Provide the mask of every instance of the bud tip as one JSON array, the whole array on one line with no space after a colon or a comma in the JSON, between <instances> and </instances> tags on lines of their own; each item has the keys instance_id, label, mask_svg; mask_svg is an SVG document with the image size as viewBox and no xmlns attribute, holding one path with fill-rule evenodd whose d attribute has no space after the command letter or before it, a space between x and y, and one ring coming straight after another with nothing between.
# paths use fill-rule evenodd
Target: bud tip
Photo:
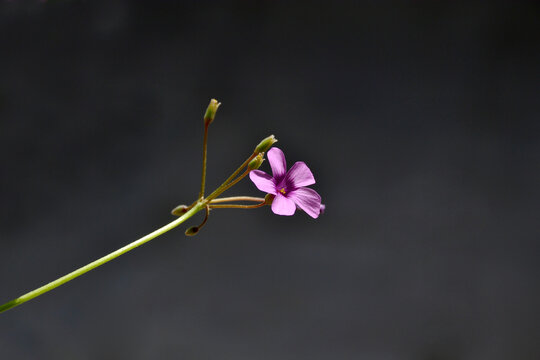
<instances>
[{"instance_id":1,"label":"bud tip","mask_svg":"<svg viewBox=\"0 0 540 360\"><path fill-rule=\"evenodd\" d=\"M214 119L217 111L221 103L219 102L215 99L211 99L211 100L207 108L206 112L204 116L204 121L206 125L209 125Z\"/></svg>"},{"instance_id":2,"label":"bud tip","mask_svg":"<svg viewBox=\"0 0 540 360\"><path fill-rule=\"evenodd\" d=\"M249 162L248 166L248 170L255 170L259 168L262 164L264 161L264 153L259 153L256 157Z\"/></svg>"},{"instance_id":3,"label":"bud tip","mask_svg":"<svg viewBox=\"0 0 540 360\"><path fill-rule=\"evenodd\" d=\"M275 137L274 135L271 135L261 141L256 147L254 151L254 153L263 153L267 151L272 145L278 141Z\"/></svg>"},{"instance_id":4,"label":"bud tip","mask_svg":"<svg viewBox=\"0 0 540 360\"><path fill-rule=\"evenodd\" d=\"M189 207L185 205L181 204L183 205L179 205L172 210L171 213L172 215L176 216L180 216L186 213L189 209Z\"/></svg>"}]
</instances>

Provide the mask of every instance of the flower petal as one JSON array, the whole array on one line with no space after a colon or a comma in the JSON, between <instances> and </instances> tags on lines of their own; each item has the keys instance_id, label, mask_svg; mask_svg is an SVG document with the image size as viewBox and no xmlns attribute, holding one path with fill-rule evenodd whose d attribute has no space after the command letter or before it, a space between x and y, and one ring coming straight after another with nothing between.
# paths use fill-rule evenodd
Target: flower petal
<instances>
[{"instance_id":1,"label":"flower petal","mask_svg":"<svg viewBox=\"0 0 540 360\"><path fill-rule=\"evenodd\" d=\"M258 189L264 192L275 195L276 194L276 190L274 181L272 177L264 172L259 170L253 170L249 172L249 176L252 181Z\"/></svg>"},{"instance_id":2,"label":"flower petal","mask_svg":"<svg viewBox=\"0 0 540 360\"><path fill-rule=\"evenodd\" d=\"M278 192L273 201L271 206L272 210L275 214L289 216L295 214L296 207L294 201L284 196Z\"/></svg>"},{"instance_id":3,"label":"flower petal","mask_svg":"<svg viewBox=\"0 0 540 360\"><path fill-rule=\"evenodd\" d=\"M286 172L286 162L284 154L279 148L273 147L267 153L267 157L271 167L274 179L275 179L276 183L280 181L285 176Z\"/></svg>"},{"instance_id":4,"label":"flower petal","mask_svg":"<svg viewBox=\"0 0 540 360\"><path fill-rule=\"evenodd\" d=\"M288 193L288 197L299 207L307 213L310 217L316 218L320 215L321 211L321 197L317 192L312 189L308 188L299 188Z\"/></svg>"},{"instance_id":5,"label":"flower petal","mask_svg":"<svg viewBox=\"0 0 540 360\"><path fill-rule=\"evenodd\" d=\"M311 171L304 162L296 162L289 170L286 175L286 183L293 188L299 188L305 186L311 185L315 183L314 177Z\"/></svg>"}]
</instances>

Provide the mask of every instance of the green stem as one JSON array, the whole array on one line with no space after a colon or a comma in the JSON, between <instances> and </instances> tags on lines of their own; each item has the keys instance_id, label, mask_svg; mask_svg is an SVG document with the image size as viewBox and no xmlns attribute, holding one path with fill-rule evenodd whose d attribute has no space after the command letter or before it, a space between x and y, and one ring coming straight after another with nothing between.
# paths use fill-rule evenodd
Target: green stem
<instances>
[{"instance_id":1,"label":"green stem","mask_svg":"<svg viewBox=\"0 0 540 360\"><path fill-rule=\"evenodd\" d=\"M0 313L10 309L39 296L88 272L93 269L98 267L137 247L142 245L155 238L173 229L187 220L198 212L206 207L206 202L199 202L182 216L170 223L139 239L111 253L80 268L41 287L27 293L0 306Z\"/></svg>"},{"instance_id":2,"label":"green stem","mask_svg":"<svg viewBox=\"0 0 540 360\"><path fill-rule=\"evenodd\" d=\"M236 196L234 197L218 198L210 201L209 205L227 202L243 201L258 202L263 202L266 200L263 198L254 197L246 196Z\"/></svg>"},{"instance_id":3,"label":"green stem","mask_svg":"<svg viewBox=\"0 0 540 360\"><path fill-rule=\"evenodd\" d=\"M235 177L240 173L242 169L248 165L251 160L257 156L257 154L253 153L227 180L223 183L212 193L205 199L209 201L210 201L217 197L218 196L230 187L231 186L228 186ZM242 178L235 180L234 184L233 185L237 183ZM242 177L243 178L246 174L243 174Z\"/></svg>"},{"instance_id":4,"label":"green stem","mask_svg":"<svg viewBox=\"0 0 540 360\"><path fill-rule=\"evenodd\" d=\"M243 174L239 176L231 182L222 184L219 188L206 198L207 201L211 201L224 192L236 184L240 181L246 176L248 175L251 170L247 169Z\"/></svg>"},{"instance_id":5,"label":"green stem","mask_svg":"<svg viewBox=\"0 0 540 360\"><path fill-rule=\"evenodd\" d=\"M260 198L245 196L237 196L235 197L219 198L210 201L209 206L210 209L227 208L253 209L261 207L266 205L266 201L265 198ZM221 204L228 202L235 202L238 201L247 201L256 202L259 204L249 205L227 204Z\"/></svg>"},{"instance_id":6,"label":"green stem","mask_svg":"<svg viewBox=\"0 0 540 360\"><path fill-rule=\"evenodd\" d=\"M201 185L201 189L199 195L199 199L203 199L204 197L205 185L206 176L207 158L207 147L208 131L209 123L205 123L204 131L203 148L203 159L202 172Z\"/></svg>"},{"instance_id":7,"label":"green stem","mask_svg":"<svg viewBox=\"0 0 540 360\"><path fill-rule=\"evenodd\" d=\"M262 207L266 205L266 203L263 198L263 202L253 205L246 205L230 204L226 204L220 205L222 204L214 205L209 205L210 210L211 209L216 209L220 208L223 209L228 208L247 209L253 209Z\"/></svg>"}]
</instances>

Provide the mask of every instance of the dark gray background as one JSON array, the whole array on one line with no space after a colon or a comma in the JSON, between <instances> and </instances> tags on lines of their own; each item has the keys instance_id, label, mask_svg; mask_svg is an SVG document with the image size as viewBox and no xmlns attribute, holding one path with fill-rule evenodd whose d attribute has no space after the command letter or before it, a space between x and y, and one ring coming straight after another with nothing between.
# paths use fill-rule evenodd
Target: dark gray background
<instances>
[{"instance_id":1,"label":"dark gray background","mask_svg":"<svg viewBox=\"0 0 540 360\"><path fill-rule=\"evenodd\" d=\"M8 301L126 244L173 219L168 213L176 204L192 202L199 188L203 112L211 96L223 103L209 136L208 188L218 186L264 136L275 134L289 161L305 161L313 170L328 213L315 221L302 212L292 217L275 216L269 209L213 211L206 228L195 239L183 236L184 226L48 294L0 315L0 358L6 359L540 359L539 222L539 6L533 2L470 3L392 2L312 2L240 1L168 2L88 1L29 2L7 1L0 4L0 302ZM261 195L247 179L229 194Z\"/></svg>"}]
</instances>

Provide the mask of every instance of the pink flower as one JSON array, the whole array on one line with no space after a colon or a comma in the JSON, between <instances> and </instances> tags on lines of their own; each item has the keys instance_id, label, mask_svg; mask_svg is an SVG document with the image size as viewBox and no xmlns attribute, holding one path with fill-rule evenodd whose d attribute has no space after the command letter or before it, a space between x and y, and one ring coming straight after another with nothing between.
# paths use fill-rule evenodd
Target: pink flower
<instances>
[{"instance_id":1,"label":"pink flower","mask_svg":"<svg viewBox=\"0 0 540 360\"><path fill-rule=\"evenodd\" d=\"M249 173L251 179L258 189L275 196L272 203L272 211L276 214L289 216L294 214L297 206L303 210L311 217L316 218L324 211L324 206L321 202L321 197L315 190L304 187L314 184L315 180L311 171L304 162L297 162L287 171L286 162L284 154L280 149L274 147L268 151L267 155L272 171L273 177L260 170L254 170Z\"/></svg>"}]
</instances>

